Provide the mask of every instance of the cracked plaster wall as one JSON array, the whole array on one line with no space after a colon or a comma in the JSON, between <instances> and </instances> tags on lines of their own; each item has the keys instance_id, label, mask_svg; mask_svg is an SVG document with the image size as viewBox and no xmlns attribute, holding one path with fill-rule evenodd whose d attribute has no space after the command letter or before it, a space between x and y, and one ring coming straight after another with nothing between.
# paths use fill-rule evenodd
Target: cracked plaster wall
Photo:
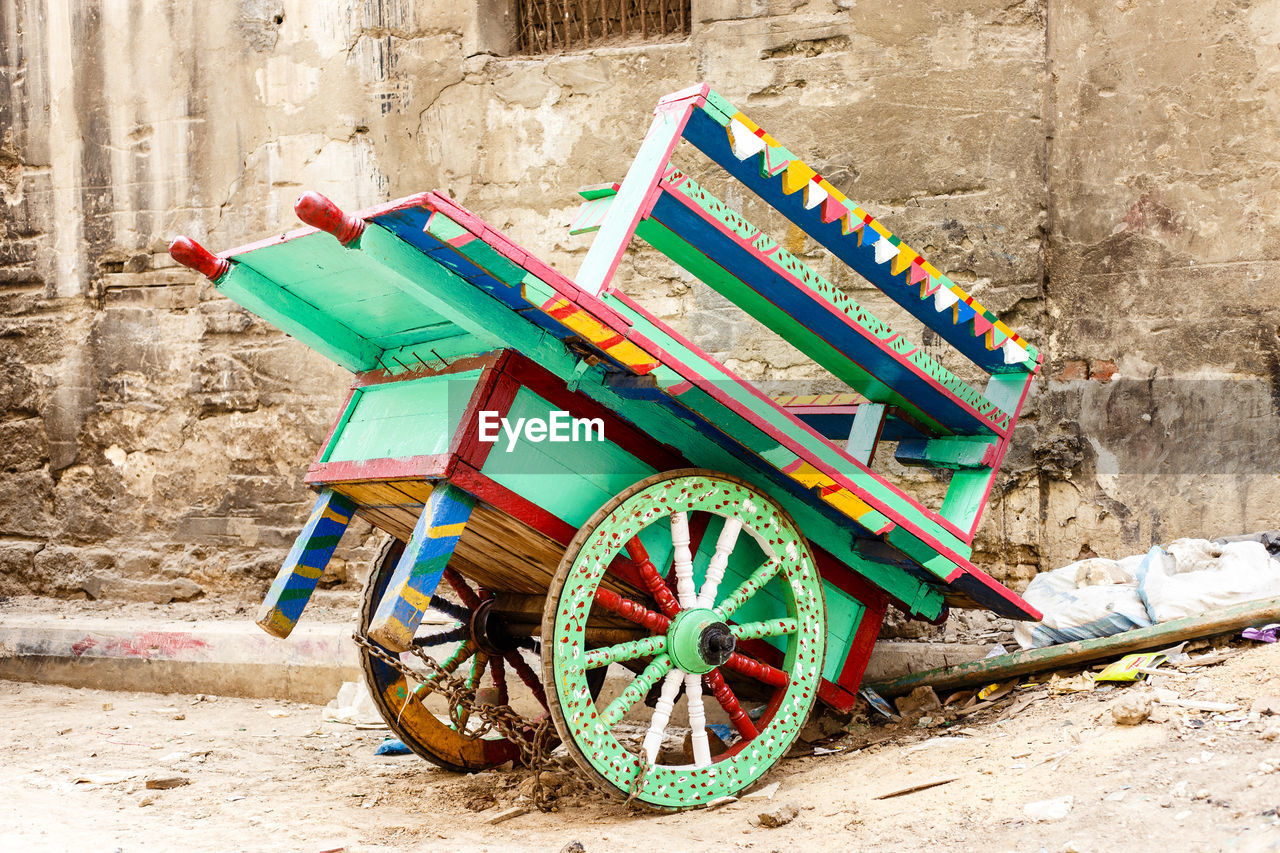
<instances>
[{"instance_id":1,"label":"cracked plaster wall","mask_svg":"<svg viewBox=\"0 0 1280 853\"><path fill-rule=\"evenodd\" d=\"M1159 540L1276 527L1280 292L1265 279L1279 205L1280 3L962 1L929 5L881 0L695 0L691 38L534 58L509 56L510 12L499 2L216 0L201 4L17 0L0 8L0 595L129 589L160 600L203 593L254 598L278 566L311 502L300 478L345 396L345 373L222 298L163 252L176 232L222 249L292 226L292 201L303 188L320 190L349 209L438 186L571 275L587 244L566 234L578 187L621 177L661 94L707 80L1044 349L1047 363L979 535L976 559L1015 585L1084 553L1124 556ZM770 389L828 390L819 373L652 253L636 252L619 271L627 289L676 326ZM366 526L345 541L333 580L359 577L373 546ZM779 237L861 296L869 295L791 230ZM899 470L910 486L936 496L935 479Z\"/></svg>"}]
</instances>

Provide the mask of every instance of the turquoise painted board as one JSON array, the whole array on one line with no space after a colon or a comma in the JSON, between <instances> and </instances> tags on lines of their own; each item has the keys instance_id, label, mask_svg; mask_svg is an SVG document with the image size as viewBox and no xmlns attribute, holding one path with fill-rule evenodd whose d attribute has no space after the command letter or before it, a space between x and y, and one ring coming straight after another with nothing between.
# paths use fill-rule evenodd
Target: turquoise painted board
<instances>
[{"instance_id":1,"label":"turquoise painted board","mask_svg":"<svg viewBox=\"0 0 1280 853\"><path fill-rule=\"evenodd\" d=\"M380 347L400 346L411 341L395 338L409 330L422 330L427 337L416 337L416 341L446 337L458 333L452 322L404 293L393 274L372 264L362 252L344 247L327 234L317 233L258 249L237 259L237 263L249 266L287 291Z\"/></svg>"},{"instance_id":2,"label":"turquoise painted board","mask_svg":"<svg viewBox=\"0 0 1280 853\"><path fill-rule=\"evenodd\" d=\"M375 385L356 391L344 415L345 421L323 457L324 462L354 461L438 454L446 451L481 372L473 370L454 374Z\"/></svg>"},{"instance_id":3,"label":"turquoise painted board","mask_svg":"<svg viewBox=\"0 0 1280 853\"><path fill-rule=\"evenodd\" d=\"M657 471L607 439L560 442L546 440L535 442L522 433L512 449L508 434L499 428L497 438L481 470L486 476L550 512L574 527L580 526L598 509L624 489ZM513 430L521 419L546 420L557 408L528 388L520 388L506 417Z\"/></svg>"}]
</instances>

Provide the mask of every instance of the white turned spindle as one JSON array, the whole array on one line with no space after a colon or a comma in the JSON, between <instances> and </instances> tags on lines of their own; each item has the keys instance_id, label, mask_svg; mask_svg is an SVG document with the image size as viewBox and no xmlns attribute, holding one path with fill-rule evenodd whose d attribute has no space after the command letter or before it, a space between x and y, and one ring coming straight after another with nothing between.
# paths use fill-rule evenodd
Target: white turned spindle
<instances>
[{"instance_id":1,"label":"white turned spindle","mask_svg":"<svg viewBox=\"0 0 1280 853\"><path fill-rule=\"evenodd\" d=\"M723 578L729 557L735 546L738 535L742 528L742 522L735 518L727 518L717 540L715 551L709 563L706 576L697 601L697 607L708 608L714 606L719 584Z\"/></svg>"},{"instance_id":2,"label":"white turned spindle","mask_svg":"<svg viewBox=\"0 0 1280 853\"><path fill-rule=\"evenodd\" d=\"M643 749L650 764L655 763L660 749L664 734L674 708L674 704L686 675L678 669L673 669L665 678L659 697L656 702L652 719L643 741Z\"/></svg>"},{"instance_id":3,"label":"white turned spindle","mask_svg":"<svg viewBox=\"0 0 1280 853\"><path fill-rule=\"evenodd\" d=\"M685 687L688 717L690 726L694 761L695 767L705 767L711 764L710 746L706 731L706 719L702 695L701 675L690 674L685 677Z\"/></svg>"},{"instance_id":4,"label":"white turned spindle","mask_svg":"<svg viewBox=\"0 0 1280 853\"><path fill-rule=\"evenodd\" d=\"M677 595L681 609L688 609L696 606L697 594L693 576L693 567L687 514L683 512L674 512L670 518L673 549L673 560L677 584Z\"/></svg>"}]
</instances>

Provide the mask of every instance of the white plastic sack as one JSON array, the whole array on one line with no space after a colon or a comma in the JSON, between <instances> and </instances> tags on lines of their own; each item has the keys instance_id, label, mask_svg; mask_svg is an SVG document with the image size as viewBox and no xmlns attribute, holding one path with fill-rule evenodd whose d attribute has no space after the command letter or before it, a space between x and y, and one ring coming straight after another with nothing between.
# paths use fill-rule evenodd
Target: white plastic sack
<instances>
[{"instance_id":1,"label":"white plastic sack","mask_svg":"<svg viewBox=\"0 0 1280 853\"><path fill-rule=\"evenodd\" d=\"M1135 628L1148 627L1152 622L1138 590L1137 570L1143 559L1139 556L1119 561L1097 558L1080 561L1058 569L1035 575L1022 597L1044 615L1043 621L1036 623L1019 622L1015 624L1014 637L1023 649L1039 648L1067 642L1108 636Z\"/></svg>"},{"instance_id":2,"label":"white plastic sack","mask_svg":"<svg viewBox=\"0 0 1280 853\"><path fill-rule=\"evenodd\" d=\"M1139 591L1153 622L1161 622L1201 614L1208 611L1258 599L1280 596L1280 562L1273 558L1261 542L1237 542L1222 544L1196 539L1178 539L1164 549L1152 547L1138 571Z\"/></svg>"},{"instance_id":3,"label":"white plastic sack","mask_svg":"<svg viewBox=\"0 0 1280 853\"><path fill-rule=\"evenodd\" d=\"M322 716L323 721L357 725L369 724L381 722L381 718L365 683L361 682L343 682L337 697L323 709Z\"/></svg>"}]
</instances>

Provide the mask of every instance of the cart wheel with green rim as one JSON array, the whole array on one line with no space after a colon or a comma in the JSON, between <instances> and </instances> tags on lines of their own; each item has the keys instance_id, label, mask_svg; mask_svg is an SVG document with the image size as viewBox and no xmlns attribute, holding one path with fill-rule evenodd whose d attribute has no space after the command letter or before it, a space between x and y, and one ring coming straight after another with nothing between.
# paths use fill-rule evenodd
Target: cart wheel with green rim
<instances>
[{"instance_id":1,"label":"cart wheel with green rim","mask_svg":"<svg viewBox=\"0 0 1280 853\"><path fill-rule=\"evenodd\" d=\"M809 546L790 517L773 501L744 480L711 471L688 469L652 476L623 491L593 515L572 540L552 582L543 617L542 667L550 711L562 740L579 767L613 793L663 809L688 809L737 793L758 780L786 753L805 723L817 697L824 655L825 619L822 587ZM584 640L589 624L603 615L625 617L648 633L637 639L590 650ZM587 674L615 663L627 666L632 677L622 693L606 703L592 699ZM728 719L729 737L712 738L707 729L709 712ZM762 704L745 707L736 685L754 686ZM622 595L601 584L606 578L638 590L635 596ZM689 752L678 751L680 717L688 730ZM666 563L669 556L675 588L654 567ZM652 710L641 701L658 687Z\"/></svg>"}]
</instances>

